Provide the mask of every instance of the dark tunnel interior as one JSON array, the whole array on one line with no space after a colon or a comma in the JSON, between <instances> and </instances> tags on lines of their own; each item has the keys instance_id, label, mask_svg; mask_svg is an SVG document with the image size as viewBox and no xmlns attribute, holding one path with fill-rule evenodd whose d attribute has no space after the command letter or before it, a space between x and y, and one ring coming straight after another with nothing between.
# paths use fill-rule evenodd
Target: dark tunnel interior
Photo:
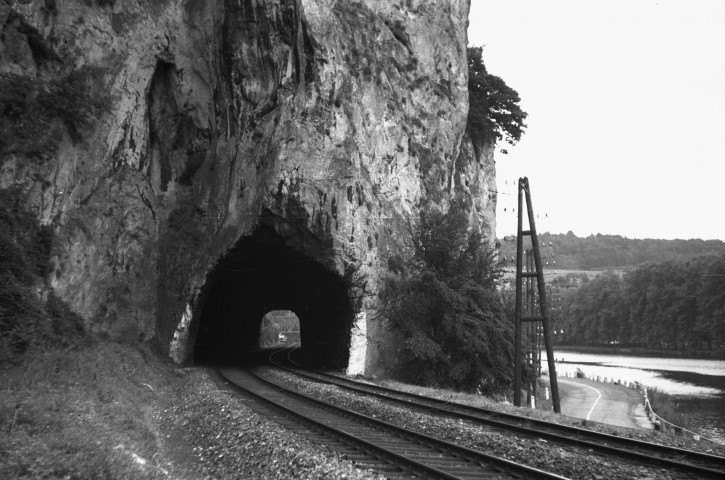
<instances>
[{"instance_id":1,"label":"dark tunnel interior","mask_svg":"<svg viewBox=\"0 0 725 480\"><path fill-rule=\"evenodd\" d=\"M261 225L252 236L242 238L230 252L220 260L212 273L208 276L191 330L194 341L194 363L208 365L231 364L242 362L243 352L258 349L262 318L272 310L290 310L299 318L302 355L313 367L339 369L347 366L350 341L350 330L355 316L348 294L348 285L339 275L329 270L314 259L304 255L286 245L284 239L269 226Z\"/></svg>"}]
</instances>

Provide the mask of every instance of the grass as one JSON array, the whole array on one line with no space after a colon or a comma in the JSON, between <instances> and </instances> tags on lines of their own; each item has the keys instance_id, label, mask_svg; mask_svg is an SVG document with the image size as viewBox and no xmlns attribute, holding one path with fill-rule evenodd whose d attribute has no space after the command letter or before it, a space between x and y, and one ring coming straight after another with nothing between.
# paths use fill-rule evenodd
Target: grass
<instances>
[{"instance_id":1,"label":"grass","mask_svg":"<svg viewBox=\"0 0 725 480\"><path fill-rule=\"evenodd\" d=\"M27 211L20 191L0 189L0 479L49 478L78 479L161 479L162 469L152 461L160 446L155 408L162 408L176 397L168 392L174 375L156 357L142 347L134 348L92 337L84 331L84 322L59 298L54 295L47 282L54 242L52 229L41 226L31 212Z\"/></svg>"},{"instance_id":2,"label":"grass","mask_svg":"<svg viewBox=\"0 0 725 480\"><path fill-rule=\"evenodd\" d=\"M691 425L688 415L678 411L676 403L671 395L655 388L648 388L647 391L648 398L652 408L656 414L665 420L678 426L690 429Z\"/></svg>"},{"instance_id":3,"label":"grass","mask_svg":"<svg viewBox=\"0 0 725 480\"><path fill-rule=\"evenodd\" d=\"M536 409L544 411L549 412L553 411L553 401L550 391L549 394L549 399L546 398L546 391L549 387L549 382L543 381L540 377L535 381L537 382L536 401Z\"/></svg>"},{"instance_id":4,"label":"grass","mask_svg":"<svg viewBox=\"0 0 725 480\"><path fill-rule=\"evenodd\" d=\"M382 380L377 383L385 387L399 390L415 394L468 405L483 408L487 408L506 400L502 397L492 398L477 394L460 392L455 390L432 388L403 383L392 380Z\"/></svg>"},{"instance_id":5,"label":"grass","mask_svg":"<svg viewBox=\"0 0 725 480\"><path fill-rule=\"evenodd\" d=\"M172 395L163 395L169 387L169 372L150 353L111 342L96 340L70 349L26 352L20 362L3 364L0 369L0 477L7 479L38 478L103 479L147 479L164 478L161 468L153 463L154 454L158 451L158 434L152 404L161 409Z\"/></svg>"}]
</instances>

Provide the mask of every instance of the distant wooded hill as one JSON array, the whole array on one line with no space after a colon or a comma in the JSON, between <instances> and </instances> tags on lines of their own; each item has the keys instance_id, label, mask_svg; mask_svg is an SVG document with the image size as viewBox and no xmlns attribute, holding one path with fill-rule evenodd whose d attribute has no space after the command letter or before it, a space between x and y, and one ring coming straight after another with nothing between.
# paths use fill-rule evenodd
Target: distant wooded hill
<instances>
[{"instance_id":1,"label":"distant wooded hill","mask_svg":"<svg viewBox=\"0 0 725 480\"><path fill-rule=\"evenodd\" d=\"M587 237L578 237L571 231L566 234L555 234L545 233L537 235L541 246L542 261L548 268L590 270L595 269L618 269L640 265L649 262L678 261L708 254L725 254L725 242L718 240L703 240L699 239L681 240L631 239L617 235L591 235ZM500 256L510 262L516 256L516 236L507 236L500 240Z\"/></svg>"},{"instance_id":2,"label":"distant wooded hill","mask_svg":"<svg viewBox=\"0 0 725 480\"><path fill-rule=\"evenodd\" d=\"M725 353L725 255L705 255L684 261L666 261L646 264L619 275L610 271L602 273L593 279L573 273L551 282L551 312L555 328L561 333L555 340L566 345L616 345L645 346L652 349L701 350L720 350Z\"/></svg>"}]
</instances>

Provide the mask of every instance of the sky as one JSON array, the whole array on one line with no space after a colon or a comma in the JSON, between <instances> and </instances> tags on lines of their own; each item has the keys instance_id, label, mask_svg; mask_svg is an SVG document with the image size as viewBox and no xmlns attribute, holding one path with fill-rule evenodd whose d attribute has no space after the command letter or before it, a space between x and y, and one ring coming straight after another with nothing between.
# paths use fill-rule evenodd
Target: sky
<instances>
[{"instance_id":1,"label":"sky","mask_svg":"<svg viewBox=\"0 0 725 480\"><path fill-rule=\"evenodd\" d=\"M484 47L483 58L489 73L500 77L520 94L522 109L528 113L526 133L514 147L501 142L496 153L498 199L497 236L516 234L517 178L528 176L538 232L566 233L570 230L580 237L600 233L636 238L696 238L725 240L725 4L725 0L528 0L472 0L468 33L469 45Z\"/></svg>"}]
</instances>

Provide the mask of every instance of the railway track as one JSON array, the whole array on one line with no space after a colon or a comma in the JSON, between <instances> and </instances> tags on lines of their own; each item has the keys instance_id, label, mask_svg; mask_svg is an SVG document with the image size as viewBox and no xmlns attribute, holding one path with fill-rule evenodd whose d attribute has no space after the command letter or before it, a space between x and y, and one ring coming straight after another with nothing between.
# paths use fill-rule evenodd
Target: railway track
<instances>
[{"instance_id":1,"label":"railway track","mask_svg":"<svg viewBox=\"0 0 725 480\"><path fill-rule=\"evenodd\" d=\"M271 358L275 365L289 372L315 381L332 384L345 389L409 407L413 407L431 413L468 421L531 437L592 450L602 454L630 460L644 465L658 467L693 475L697 478L725 478L725 458L684 449L648 443L636 440L548 422L492 411L351 380L346 378L321 372L314 372L302 369L289 358L291 350L276 352L275 356L286 354L285 364ZM297 368L288 366L293 363Z\"/></svg>"},{"instance_id":2,"label":"railway track","mask_svg":"<svg viewBox=\"0 0 725 480\"><path fill-rule=\"evenodd\" d=\"M560 479L564 477L466 448L343 409L287 389L263 378L252 368L222 368L217 371L236 388L286 418L294 417L296 422L303 422L318 435L330 436L336 448L364 467L368 465L377 465L376 469L390 478L483 479L517 478L522 479Z\"/></svg>"}]
</instances>

